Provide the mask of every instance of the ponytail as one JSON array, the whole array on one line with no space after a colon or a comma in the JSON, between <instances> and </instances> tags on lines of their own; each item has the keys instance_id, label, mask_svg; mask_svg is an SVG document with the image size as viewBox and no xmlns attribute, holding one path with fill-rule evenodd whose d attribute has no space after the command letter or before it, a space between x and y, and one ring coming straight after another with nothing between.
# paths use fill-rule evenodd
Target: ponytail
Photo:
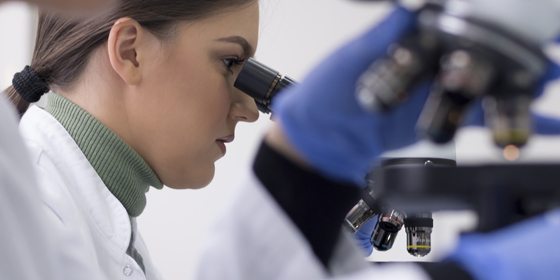
<instances>
[{"instance_id":1,"label":"ponytail","mask_svg":"<svg viewBox=\"0 0 560 280\"><path fill-rule=\"evenodd\" d=\"M20 117L26 112L29 107L30 103L23 99L21 95L16 91L13 85L7 88L4 92L5 96L8 98L9 102L13 104L17 110Z\"/></svg>"}]
</instances>

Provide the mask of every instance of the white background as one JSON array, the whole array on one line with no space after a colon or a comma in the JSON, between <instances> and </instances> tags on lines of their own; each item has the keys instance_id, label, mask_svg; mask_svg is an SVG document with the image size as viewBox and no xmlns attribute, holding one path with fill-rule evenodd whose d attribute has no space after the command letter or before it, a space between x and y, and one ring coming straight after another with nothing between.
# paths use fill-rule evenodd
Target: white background
<instances>
[{"instance_id":1,"label":"white background","mask_svg":"<svg viewBox=\"0 0 560 280\"><path fill-rule=\"evenodd\" d=\"M254 154L262 137L270 123L267 116L262 115L256 124L239 124L234 143L228 145L228 155L216 163L216 173L214 181L205 189L193 191L189 190L180 191L165 189L160 191L152 190L148 193L148 207L139 219L139 227L149 247L154 262L166 279L191 279L196 265L196 257L204 239L215 219L234 192L240 179L240 171L249 168ZM303 80L308 72L321 60L327 58L330 53L345 41L359 34L380 20L390 9L390 5L353 2L348 0L261 0L261 36L257 56L258 60L297 80ZM34 37L33 33L35 22L33 10L24 4L11 4L0 5L0 89L8 86L14 73L20 70L29 63ZM501 162L500 151L493 147L485 130L476 128L468 128L461 131L456 140L458 161L459 165L493 162ZM438 259L453 246L459 229L471 227L475 222L473 213L436 213L432 253L425 260ZM560 157L560 140L555 137L534 137L522 154L521 161L557 161ZM546 94L534 104L535 110L560 117L560 89L555 82L547 90ZM372 260L410 261L419 260L408 255L405 250L405 234L403 229L393 249L386 253L373 252ZM551 54L560 54L552 48Z\"/></svg>"}]
</instances>

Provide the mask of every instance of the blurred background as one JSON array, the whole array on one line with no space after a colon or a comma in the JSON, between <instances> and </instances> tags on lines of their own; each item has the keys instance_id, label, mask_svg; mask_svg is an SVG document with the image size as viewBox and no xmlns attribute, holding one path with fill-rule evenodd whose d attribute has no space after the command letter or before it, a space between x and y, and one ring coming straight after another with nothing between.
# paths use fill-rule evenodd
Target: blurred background
<instances>
[{"instance_id":1,"label":"blurred background","mask_svg":"<svg viewBox=\"0 0 560 280\"><path fill-rule=\"evenodd\" d=\"M148 206L138 220L138 226L150 250L153 260L165 279L192 279L197 261L197 255L201 248L206 234L211 230L215 220L236 192L244 174L250 167L256 150L264 134L271 123L268 116L262 114L259 120L252 124L239 123L236 133L236 141L228 145L228 155L217 162L214 181L204 189L179 191L166 188L160 191L153 189L148 193ZM261 35L256 58L265 64L299 81L303 80L313 67L343 43L379 22L392 8L390 4L359 2L340 0L261 0ZM0 4L0 88L6 88L11 82L12 76L30 62L35 35L36 9L21 3ZM369 259L379 261L437 261L456 244L458 233L462 230L472 228L476 222L475 214L466 212L442 212L434 214L434 232L432 236L432 251L426 258L414 258L407 253L404 228L400 233L393 249L387 252L374 252ZM504 162L500 149L495 148L487 132L480 128L464 128L456 139L457 161L459 165ZM535 136L523 150L519 162L544 161L560 161L560 138ZM533 104L535 110L546 114L560 117L560 82L555 82L548 85L545 95ZM547 51L560 62L560 48L551 45ZM39 105L44 105L47 100L40 100Z\"/></svg>"}]
</instances>

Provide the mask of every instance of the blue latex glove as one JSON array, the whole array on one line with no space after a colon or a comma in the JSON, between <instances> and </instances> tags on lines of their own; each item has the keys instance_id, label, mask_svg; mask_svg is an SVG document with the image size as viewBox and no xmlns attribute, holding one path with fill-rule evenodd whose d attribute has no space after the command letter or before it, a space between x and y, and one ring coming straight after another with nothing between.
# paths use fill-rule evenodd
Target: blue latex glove
<instances>
[{"instance_id":1,"label":"blue latex glove","mask_svg":"<svg viewBox=\"0 0 560 280\"><path fill-rule=\"evenodd\" d=\"M456 250L447 260L457 262L476 279L481 280L525 280L556 279L560 278L560 239L558 235L560 231L560 208L544 215L539 216L492 233L484 234L469 234L462 236L459 245Z\"/></svg>"},{"instance_id":2,"label":"blue latex glove","mask_svg":"<svg viewBox=\"0 0 560 280\"><path fill-rule=\"evenodd\" d=\"M362 73L370 66L372 62L386 53L387 48L415 25L415 15L402 8L397 8L385 21L368 33L340 49L316 68L300 85L287 90L276 98L273 104L273 108L288 140L294 147L316 170L333 179L363 185L365 175L369 172L371 160L386 150L397 148L412 144L415 140L414 126L428 94L429 84L424 85L411 96L411 100L399 108L386 114L377 114L365 111L357 102L355 96L355 84Z\"/></svg>"},{"instance_id":3,"label":"blue latex glove","mask_svg":"<svg viewBox=\"0 0 560 280\"><path fill-rule=\"evenodd\" d=\"M373 251L373 247L371 243L371 236L374 229L377 223L378 219L378 215L376 215L366 222L354 235L354 237L359 247L363 249L365 256L369 256L371 255Z\"/></svg>"},{"instance_id":4,"label":"blue latex glove","mask_svg":"<svg viewBox=\"0 0 560 280\"><path fill-rule=\"evenodd\" d=\"M317 67L299 86L288 89L276 98L273 107L279 122L289 142L308 162L313 168L331 179L365 186L364 177L370 170L372 161L383 152L413 144L418 140L414 128L429 93L431 81L426 81L413 90L408 101L391 111L383 113L365 111L357 102L355 96L356 82L362 73L377 59L384 55L389 46L414 27L416 19L414 14L398 6L383 22L372 30L341 48ZM560 134L560 121L535 115L535 126L537 133L552 134ZM479 102L473 106L472 114L467 115L465 125L484 125ZM557 78L560 74L560 67L550 62L550 69L542 84L546 81Z\"/></svg>"}]
</instances>

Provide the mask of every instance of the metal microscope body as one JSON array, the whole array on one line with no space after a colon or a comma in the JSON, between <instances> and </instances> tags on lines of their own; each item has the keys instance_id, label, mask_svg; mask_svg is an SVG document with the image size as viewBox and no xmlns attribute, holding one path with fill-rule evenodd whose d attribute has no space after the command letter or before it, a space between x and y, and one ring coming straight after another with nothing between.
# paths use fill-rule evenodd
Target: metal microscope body
<instances>
[{"instance_id":1,"label":"metal microscope body","mask_svg":"<svg viewBox=\"0 0 560 280\"><path fill-rule=\"evenodd\" d=\"M503 147L510 145L521 146L525 144L532 131L529 105L536 93L538 84L547 69L547 57L542 51L544 44L554 39L560 32L560 4L551 0L523 1L498 0L494 1L472 0L449 0L445 1L428 1L418 12L417 27L388 50L387 56L376 61L357 83L357 98L362 106L370 110L388 110L407 100L412 89L423 80L434 80L431 94L418 123L419 132L436 143L445 143L452 139L468 108L475 99L485 97L485 111L488 125L492 128L496 144Z\"/></svg>"}]
</instances>

